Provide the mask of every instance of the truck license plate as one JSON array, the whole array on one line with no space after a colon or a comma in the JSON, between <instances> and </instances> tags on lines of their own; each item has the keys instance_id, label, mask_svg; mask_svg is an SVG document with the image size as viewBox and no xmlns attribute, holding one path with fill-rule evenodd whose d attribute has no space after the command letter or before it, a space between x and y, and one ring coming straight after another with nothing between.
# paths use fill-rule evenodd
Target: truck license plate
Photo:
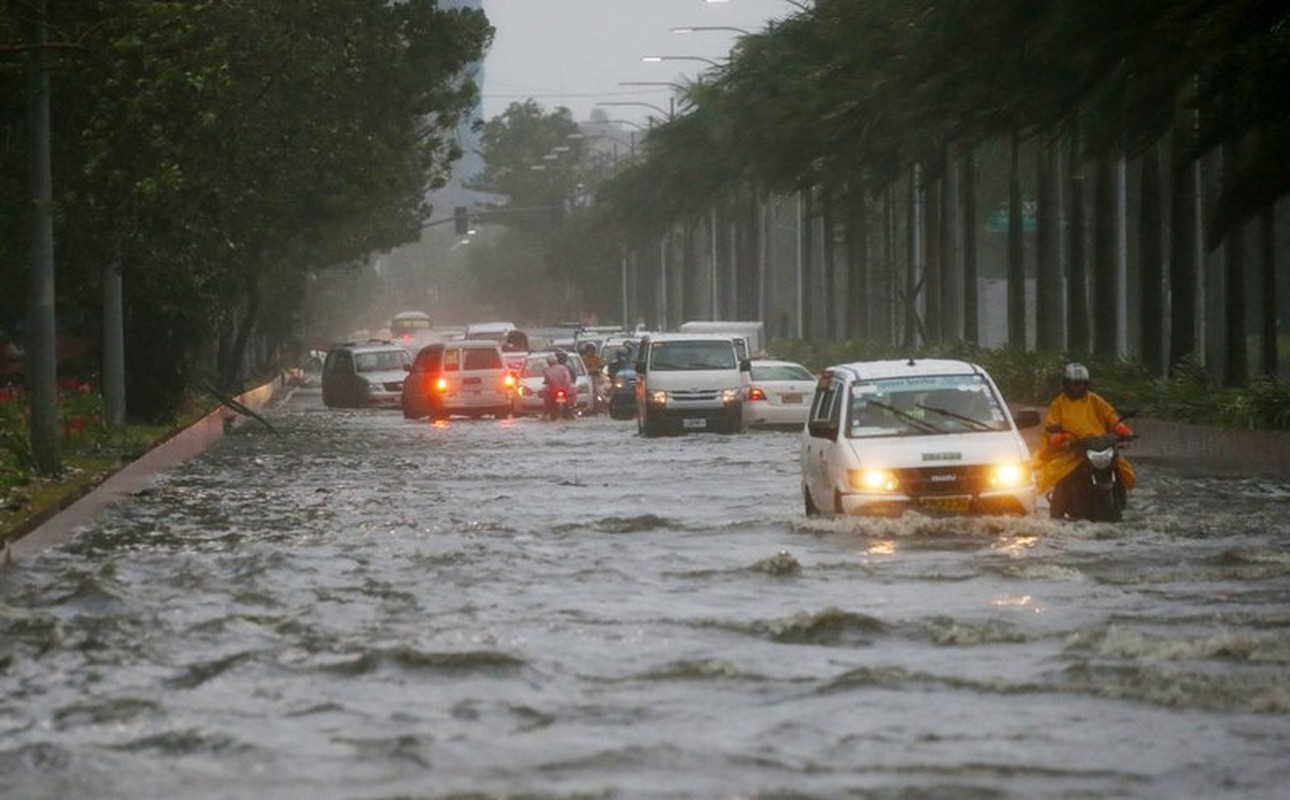
<instances>
[{"instance_id":1,"label":"truck license plate","mask_svg":"<svg viewBox=\"0 0 1290 800\"><path fill-rule=\"evenodd\" d=\"M685 429L701 429L706 428L707 420L703 418L684 418L682 424Z\"/></svg>"},{"instance_id":2,"label":"truck license plate","mask_svg":"<svg viewBox=\"0 0 1290 800\"><path fill-rule=\"evenodd\" d=\"M923 498L919 504L920 508L932 513L959 514L967 513L971 506L971 498L962 496L939 498Z\"/></svg>"}]
</instances>

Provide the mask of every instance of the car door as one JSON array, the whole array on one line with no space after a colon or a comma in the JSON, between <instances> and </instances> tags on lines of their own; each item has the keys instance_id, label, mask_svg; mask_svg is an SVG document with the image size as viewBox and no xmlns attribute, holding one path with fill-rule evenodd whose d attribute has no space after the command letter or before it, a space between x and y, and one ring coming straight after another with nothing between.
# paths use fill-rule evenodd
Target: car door
<instances>
[{"instance_id":1,"label":"car door","mask_svg":"<svg viewBox=\"0 0 1290 800\"><path fill-rule=\"evenodd\" d=\"M835 452L841 432L841 410L846 385L837 376L828 375L820 380L813 398L807 425L803 432L803 443L800 456L804 483L810 492L813 501L818 508L828 509L833 507L833 489L830 466L836 459Z\"/></svg>"},{"instance_id":2,"label":"car door","mask_svg":"<svg viewBox=\"0 0 1290 800\"><path fill-rule=\"evenodd\" d=\"M461 402L461 374L462 352L460 347L449 347L444 350L443 357L442 374L446 384L446 388L444 392L444 407L459 407Z\"/></svg>"},{"instance_id":3,"label":"car door","mask_svg":"<svg viewBox=\"0 0 1290 800\"><path fill-rule=\"evenodd\" d=\"M355 368L352 353L346 349L335 352L335 357L332 363L332 399L334 405L343 406L354 406L358 405Z\"/></svg>"}]
</instances>

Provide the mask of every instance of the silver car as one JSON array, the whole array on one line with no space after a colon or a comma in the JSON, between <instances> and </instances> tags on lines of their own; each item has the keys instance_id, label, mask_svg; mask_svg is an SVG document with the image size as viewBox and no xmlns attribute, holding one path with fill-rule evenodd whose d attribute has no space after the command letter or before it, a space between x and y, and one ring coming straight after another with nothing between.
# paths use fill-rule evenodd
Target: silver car
<instances>
[{"instance_id":1,"label":"silver car","mask_svg":"<svg viewBox=\"0 0 1290 800\"><path fill-rule=\"evenodd\" d=\"M321 380L323 402L327 407L399 406L407 367L411 362L411 356L402 346L386 340L370 340L362 343L351 342L335 345L329 350L323 364Z\"/></svg>"}]
</instances>

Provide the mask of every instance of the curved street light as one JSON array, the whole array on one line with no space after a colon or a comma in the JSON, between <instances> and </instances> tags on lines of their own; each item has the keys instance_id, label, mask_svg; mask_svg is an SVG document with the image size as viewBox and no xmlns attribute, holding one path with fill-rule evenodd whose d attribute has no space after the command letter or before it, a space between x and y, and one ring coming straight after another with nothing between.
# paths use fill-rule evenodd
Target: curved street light
<instances>
[{"instance_id":1,"label":"curved street light","mask_svg":"<svg viewBox=\"0 0 1290 800\"><path fill-rule=\"evenodd\" d=\"M642 125L634 121L622 119L608 119L603 122L614 124L623 124L630 125L642 131L648 130L647 126Z\"/></svg>"},{"instance_id":2,"label":"curved street light","mask_svg":"<svg viewBox=\"0 0 1290 800\"><path fill-rule=\"evenodd\" d=\"M745 35L754 35L751 31L739 27L729 26L685 26L683 27L672 27L671 32L675 34L690 34L703 31L723 31L736 32Z\"/></svg>"},{"instance_id":3,"label":"curved street light","mask_svg":"<svg viewBox=\"0 0 1290 800\"><path fill-rule=\"evenodd\" d=\"M678 92L683 91L688 88L685 84L668 81L619 81L617 85L624 86L644 86L669 87Z\"/></svg>"},{"instance_id":4,"label":"curved street light","mask_svg":"<svg viewBox=\"0 0 1290 800\"><path fill-rule=\"evenodd\" d=\"M642 57L642 61L649 63L669 61L700 61L719 68L722 66L719 62L704 57L685 55L648 55Z\"/></svg>"},{"instance_id":5,"label":"curved street light","mask_svg":"<svg viewBox=\"0 0 1290 800\"><path fill-rule=\"evenodd\" d=\"M597 106L642 106L656 110L667 117L668 120L672 119L674 115L674 109L670 111L650 103L637 101L606 101L594 103Z\"/></svg>"}]
</instances>

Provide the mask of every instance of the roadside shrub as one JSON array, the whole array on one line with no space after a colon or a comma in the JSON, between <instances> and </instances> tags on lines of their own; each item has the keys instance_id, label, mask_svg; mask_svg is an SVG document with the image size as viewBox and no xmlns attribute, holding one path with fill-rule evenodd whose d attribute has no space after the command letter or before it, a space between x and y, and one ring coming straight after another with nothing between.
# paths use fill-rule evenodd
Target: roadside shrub
<instances>
[{"instance_id":1,"label":"roadside shrub","mask_svg":"<svg viewBox=\"0 0 1290 800\"><path fill-rule=\"evenodd\" d=\"M31 447L28 429L27 405L25 395L19 387L0 388L0 488L23 484L27 482L35 465L34 454Z\"/></svg>"},{"instance_id":2,"label":"roadside shrub","mask_svg":"<svg viewBox=\"0 0 1290 800\"><path fill-rule=\"evenodd\" d=\"M1155 378L1140 362L1079 354L1026 351L1012 348L984 349L958 340L925 347L911 354L899 348L856 340L775 340L770 347L777 357L798 361L816 373L831 365L854 361L901 358L953 358L977 362L990 373L1010 403L1044 406L1060 391L1064 364L1076 360L1090 367L1094 389L1122 411L1136 410L1140 416L1237 428L1290 430L1290 381L1273 378L1257 378L1245 389L1224 388L1213 383L1204 367L1193 360L1179 365L1168 379Z\"/></svg>"},{"instance_id":3,"label":"roadside shrub","mask_svg":"<svg viewBox=\"0 0 1290 800\"><path fill-rule=\"evenodd\" d=\"M1232 391L1226 401L1219 405L1216 416L1222 424L1233 427L1253 429L1268 429L1283 430L1290 429L1290 382L1270 377L1260 377L1251 382L1248 388L1238 391Z\"/></svg>"}]
</instances>

